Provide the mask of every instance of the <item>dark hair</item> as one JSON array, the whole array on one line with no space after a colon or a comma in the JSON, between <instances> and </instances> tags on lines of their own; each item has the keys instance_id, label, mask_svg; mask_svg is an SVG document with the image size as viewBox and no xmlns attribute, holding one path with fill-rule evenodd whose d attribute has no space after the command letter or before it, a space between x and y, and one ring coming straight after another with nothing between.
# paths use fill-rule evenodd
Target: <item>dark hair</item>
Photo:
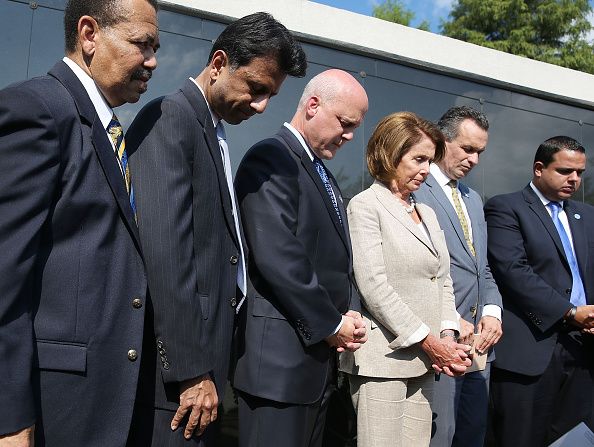
<instances>
[{"instance_id":1,"label":"dark hair","mask_svg":"<svg viewBox=\"0 0 594 447\"><path fill-rule=\"evenodd\" d=\"M481 112L469 106L457 106L448 109L440 119L437 124L444 136L446 141L450 142L458 136L460 125L464 120L470 119L482 129L487 132L489 128L489 123L485 115Z\"/></svg>"},{"instance_id":2,"label":"dark hair","mask_svg":"<svg viewBox=\"0 0 594 447\"><path fill-rule=\"evenodd\" d=\"M554 154L562 150L577 151L585 154L585 148L577 141L571 137L563 136L557 136L548 139L541 144L540 145L537 150L534 159L534 163L539 162L543 163L544 167L547 167L553 160Z\"/></svg>"},{"instance_id":3,"label":"dark hair","mask_svg":"<svg viewBox=\"0 0 594 447\"><path fill-rule=\"evenodd\" d=\"M305 54L301 46L285 26L276 20L268 13L258 12L236 20L227 26L215 41L209 55L209 63L216 51L221 50L226 53L231 69L247 65L256 57L270 57L275 59L281 71L289 76L300 77L305 76L307 65Z\"/></svg>"},{"instance_id":4,"label":"dark hair","mask_svg":"<svg viewBox=\"0 0 594 447\"><path fill-rule=\"evenodd\" d=\"M73 53L76 49L78 41L78 23L80 18L86 15L94 18L100 26L106 27L110 27L126 20L129 11L123 9L122 0L69 0L66 6L64 14L65 50L67 54ZM157 12L158 6L157 0L146 0Z\"/></svg>"},{"instance_id":5,"label":"dark hair","mask_svg":"<svg viewBox=\"0 0 594 447\"><path fill-rule=\"evenodd\" d=\"M411 112L397 112L387 116L378 123L368 143L366 156L368 168L372 177L384 183L388 182L395 178L396 169L402 158L412 146L419 143L425 135L435 144L434 162L441 161L445 152L445 140L443 134L435 124Z\"/></svg>"}]
</instances>

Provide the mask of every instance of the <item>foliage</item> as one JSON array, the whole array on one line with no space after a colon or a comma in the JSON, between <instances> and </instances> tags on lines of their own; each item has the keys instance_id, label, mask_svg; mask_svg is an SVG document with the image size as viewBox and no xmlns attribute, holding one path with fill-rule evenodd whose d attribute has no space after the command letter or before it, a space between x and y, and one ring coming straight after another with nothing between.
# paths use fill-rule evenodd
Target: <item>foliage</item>
<instances>
[{"instance_id":1,"label":"foliage","mask_svg":"<svg viewBox=\"0 0 594 447\"><path fill-rule=\"evenodd\" d=\"M443 35L506 52L594 74L594 45L586 39L587 33L593 29L587 15L593 11L587 0L457 0L450 14L450 20L442 23Z\"/></svg>"},{"instance_id":2,"label":"foliage","mask_svg":"<svg viewBox=\"0 0 594 447\"><path fill-rule=\"evenodd\" d=\"M384 2L374 7L372 12L373 16L377 18L406 26L410 26L411 21L415 18L415 13L405 7L401 0L385 0ZM427 21L423 21L418 27L419 30L429 31L429 24Z\"/></svg>"}]
</instances>

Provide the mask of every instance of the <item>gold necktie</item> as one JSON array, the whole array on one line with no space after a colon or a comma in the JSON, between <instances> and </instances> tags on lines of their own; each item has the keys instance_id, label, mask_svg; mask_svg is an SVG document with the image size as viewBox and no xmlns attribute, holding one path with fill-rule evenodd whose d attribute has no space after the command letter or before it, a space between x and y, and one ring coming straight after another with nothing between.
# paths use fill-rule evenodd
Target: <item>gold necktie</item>
<instances>
[{"instance_id":1,"label":"gold necktie","mask_svg":"<svg viewBox=\"0 0 594 447\"><path fill-rule=\"evenodd\" d=\"M458 191L457 184L456 180L451 180L448 184L452 190L452 198L454 203L454 207L464 233L464 237L473 256L476 256L475 250L470 236L470 231L468 225L468 223L463 211Z\"/></svg>"}]
</instances>

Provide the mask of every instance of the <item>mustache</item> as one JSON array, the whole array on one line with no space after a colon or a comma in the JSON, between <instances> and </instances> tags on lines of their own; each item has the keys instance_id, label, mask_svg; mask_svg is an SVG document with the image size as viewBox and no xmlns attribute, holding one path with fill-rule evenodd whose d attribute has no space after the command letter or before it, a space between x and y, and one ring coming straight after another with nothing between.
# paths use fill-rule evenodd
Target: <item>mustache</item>
<instances>
[{"instance_id":1,"label":"mustache","mask_svg":"<svg viewBox=\"0 0 594 447\"><path fill-rule=\"evenodd\" d=\"M150 80L152 76L152 70L151 70L144 68L140 68L133 72L132 76L131 77L132 80Z\"/></svg>"}]
</instances>

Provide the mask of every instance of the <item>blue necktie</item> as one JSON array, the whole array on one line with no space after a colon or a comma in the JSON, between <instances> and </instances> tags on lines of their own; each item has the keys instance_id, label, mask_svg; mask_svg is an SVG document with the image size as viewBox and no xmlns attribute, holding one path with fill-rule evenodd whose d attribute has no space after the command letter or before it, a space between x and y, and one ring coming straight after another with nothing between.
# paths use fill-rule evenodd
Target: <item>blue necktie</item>
<instances>
[{"instance_id":1,"label":"blue necktie","mask_svg":"<svg viewBox=\"0 0 594 447\"><path fill-rule=\"evenodd\" d=\"M343 225L342 218L338 206L336 198L325 169L320 159L314 156L314 164L317 171L321 179L330 198L334 208L337 214L340 224Z\"/></svg>"},{"instance_id":2,"label":"blue necktie","mask_svg":"<svg viewBox=\"0 0 594 447\"><path fill-rule=\"evenodd\" d=\"M562 242L563 248L571 270L572 276L572 287L570 301L574 306L581 306L586 305L585 293L576 258L569 238L558 216L561 206L558 202L552 201L547 205L551 211L552 219Z\"/></svg>"}]
</instances>

